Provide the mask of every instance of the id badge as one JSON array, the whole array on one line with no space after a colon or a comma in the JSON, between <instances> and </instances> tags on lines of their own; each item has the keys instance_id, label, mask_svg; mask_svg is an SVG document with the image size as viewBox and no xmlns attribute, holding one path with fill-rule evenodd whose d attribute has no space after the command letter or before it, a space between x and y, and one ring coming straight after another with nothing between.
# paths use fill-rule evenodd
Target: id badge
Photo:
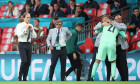
<instances>
[{"instance_id":1,"label":"id badge","mask_svg":"<svg viewBox=\"0 0 140 84\"><path fill-rule=\"evenodd\" d=\"M56 44L56 50L61 50L61 48L60 44Z\"/></svg>"}]
</instances>

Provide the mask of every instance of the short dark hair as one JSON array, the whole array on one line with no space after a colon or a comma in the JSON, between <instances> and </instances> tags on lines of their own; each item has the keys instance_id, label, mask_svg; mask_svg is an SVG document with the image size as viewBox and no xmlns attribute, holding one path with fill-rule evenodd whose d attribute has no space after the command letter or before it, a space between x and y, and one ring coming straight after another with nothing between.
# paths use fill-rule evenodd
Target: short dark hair
<instances>
[{"instance_id":1,"label":"short dark hair","mask_svg":"<svg viewBox=\"0 0 140 84\"><path fill-rule=\"evenodd\" d=\"M133 11L137 9L139 10L139 8L137 7L133 9Z\"/></svg>"},{"instance_id":2,"label":"short dark hair","mask_svg":"<svg viewBox=\"0 0 140 84\"><path fill-rule=\"evenodd\" d=\"M78 23L76 26L76 27L79 26L82 28L85 26L81 23Z\"/></svg>"},{"instance_id":3,"label":"short dark hair","mask_svg":"<svg viewBox=\"0 0 140 84\"><path fill-rule=\"evenodd\" d=\"M38 19L34 19L37 20L40 24L40 20Z\"/></svg>"},{"instance_id":4,"label":"short dark hair","mask_svg":"<svg viewBox=\"0 0 140 84\"><path fill-rule=\"evenodd\" d=\"M31 8L31 4L30 3L26 3L25 6L25 8L28 4Z\"/></svg>"},{"instance_id":5,"label":"short dark hair","mask_svg":"<svg viewBox=\"0 0 140 84\"><path fill-rule=\"evenodd\" d=\"M10 3L14 5L12 1L9 1L8 4Z\"/></svg>"},{"instance_id":6,"label":"short dark hair","mask_svg":"<svg viewBox=\"0 0 140 84\"><path fill-rule=\"evenodd\" d=\"M56 20L60 19L56 16L53 16L52 19Z\"/></svg>"},{"instance_id":7,"label":"short dark hair","mask_svg":"<svg viewBox=\"0 0 140 84\"><path fill-rule=\"evenodd\" d=\"M76 2L76 0L75 0L71 0L69 1Z\"/></svg>"},{"instance_id":8,"label":"short dark hair","mask_svg":"<svg viewBox=\"0 0 140 84\"><path fill-rule=\"evenodd\" d=\"M54 8L54 4L56 4L60 7L61 6L57 3L54 3L53 6Z\"/></svg>"}]
</instances>

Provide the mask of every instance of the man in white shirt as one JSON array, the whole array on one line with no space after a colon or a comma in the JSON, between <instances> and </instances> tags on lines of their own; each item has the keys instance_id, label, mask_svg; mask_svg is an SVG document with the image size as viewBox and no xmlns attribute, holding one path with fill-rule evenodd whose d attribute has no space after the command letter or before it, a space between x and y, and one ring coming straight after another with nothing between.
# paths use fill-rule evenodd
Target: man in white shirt
<instances>
[{"instance_id":1,"label":"man in white shirt","mask_svg":"<svg viewBox=\"0 0 140 84\"><path fill-rule=\"evenodd\" d=\"M31 17L29 13L25 13L24 12L23 17L24 22L20 23L16 26L16 33L18 37L19 46L18 44L21 60L21 62L19 74L18 81L22 81L22 75L23 77L23 81L27 81L27 77L29 68L31 61L32 50L31 37L34 38L38 37L37 36L34 30L33 25L29 24L30 23L30 19Z\"/></svg>"},{"instance_id":2,"label":"man in white shirt","mask_svg":"<svg viewBox=\"0 0 140 84\"><path fill-rule=\"evenodd\" d=\"M67 53L66 46L66 42L72 35L72 33L67 29L69 28L63 27L62 26L62 22L61 20L57 20L56 23L56 28L52 29L50 29L49 34L47 38L47 44L49 47L49 48L52 52L51 64L50 69L49 77L49 81L52 81L52 78L54 73L55 67L59 57L60 57L61 67L61 81L64 81L65 76L66 64L66 59Z\"/></svg>"}]
</instances>

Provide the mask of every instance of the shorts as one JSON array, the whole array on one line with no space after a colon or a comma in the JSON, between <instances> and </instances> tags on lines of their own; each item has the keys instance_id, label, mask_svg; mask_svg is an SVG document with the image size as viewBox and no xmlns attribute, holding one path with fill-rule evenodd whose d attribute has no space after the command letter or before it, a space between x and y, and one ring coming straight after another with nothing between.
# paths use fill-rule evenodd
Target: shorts
<instances>
[{"instance_id":1,"label":"shorts","mask_svg":"<svg viewBox=\"0 0 140 84\"><path fill-rule=\"evenodd\" d=\"M103 42L101 43L100 44L98 50L98 52L96 58L97 59L103 61L105 61L106 57L107 56L108 56L108 60L111 61L117 60L116 59L116 45L110 44L112 43Z\"/></svg>"}]
</instances>

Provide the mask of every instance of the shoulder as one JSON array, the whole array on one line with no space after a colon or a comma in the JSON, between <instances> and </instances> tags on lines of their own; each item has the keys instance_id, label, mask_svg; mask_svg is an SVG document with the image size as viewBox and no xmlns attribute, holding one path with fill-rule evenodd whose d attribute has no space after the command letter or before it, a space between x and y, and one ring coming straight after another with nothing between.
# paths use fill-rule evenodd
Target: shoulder
<instances>
[{"instance_id":1,"label":"shoulder","mask_svg":"<svg viewBox=\"0 0 140 84\"><path fill-rule=\"evenodd\" d=\"M62 27L62 30L68 30L68 28L66 27Z\"/></svg>"},{"instance_id":2,"label":"shoulder","mask_svg":"<svg viewBox=\"0 0 140 84\"><path fill-rule=\"evenodd\" d=\"M42 7L50 7L46 4L42 4Z\"/></svg>"},{"instance_id":3,"label":"shoulder","mask_svg":"<svg viewBox=\"0 0 140 84\"><path fill-rule=\"evenodd\" d=\"M52 32L56 30L56 28L52 28L54 29L50 29L49 32Z\"/></svg>"},{"instance_id":4,"label":"shoulder","mask_svg":"<svg viewBox=\"0 0 140 84\"><path fill-rule=\"evenodd\" d=\"M14 10L18 10L17 6L16 8L15 6Z\"/></svg>"}]
</instances>

